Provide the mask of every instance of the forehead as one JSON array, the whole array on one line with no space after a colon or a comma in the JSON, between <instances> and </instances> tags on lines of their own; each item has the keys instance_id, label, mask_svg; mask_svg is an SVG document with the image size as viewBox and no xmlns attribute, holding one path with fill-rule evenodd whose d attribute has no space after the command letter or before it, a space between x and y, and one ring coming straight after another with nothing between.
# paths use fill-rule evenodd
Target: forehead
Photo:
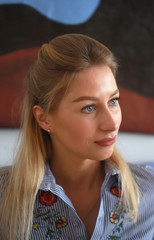
<instances>
[{"instance_id":1,"label":"forehead","mask_svg":"<svg viewBox=\"0 0 154 240\"><path fill-rule=\"evenodd\" d=\"M96 97L99 97L100 94L109 94L116 90L117 86L115 79L111 70L108 66L93 66L76 74L76 75L71 83L65 98L71 99L71 98L89 95L92 95Z\"/></svg>"}]
</instances>

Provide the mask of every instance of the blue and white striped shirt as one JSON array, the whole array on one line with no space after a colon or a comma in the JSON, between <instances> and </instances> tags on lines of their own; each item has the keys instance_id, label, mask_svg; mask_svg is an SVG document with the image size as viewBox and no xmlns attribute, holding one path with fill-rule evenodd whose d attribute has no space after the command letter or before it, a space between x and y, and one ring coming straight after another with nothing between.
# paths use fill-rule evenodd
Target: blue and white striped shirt
<instances>
[{"instance_id":1,"label":"blue and white striped shirt","mask_svg":"<svg viewBox=\"0 0 154 240\"><path fill-rule=\"evenodd\" d=\"M135 224L132 219L130 219L129 215L122 205L119 206L121 190L118 183L118 179L119 171L113 166L105 162L105 173L106 171L105 179L102 185L101 192L101 201L95 228L91 240L119 240L117 239L126 240L154 240L154 169L147 166L130 164L130 168L135 179L139 187L141 198L139 208L139 218ZM49 240L53 239L66 240L86 240L88 239L85 227L73 206L70 200L66 195L62 187L57 185L54 177L47 164L44 177L36 198L33 221L32 232L30 240ZM3 175L1 175L2 180Z\"/></svg>"}]
</instances>

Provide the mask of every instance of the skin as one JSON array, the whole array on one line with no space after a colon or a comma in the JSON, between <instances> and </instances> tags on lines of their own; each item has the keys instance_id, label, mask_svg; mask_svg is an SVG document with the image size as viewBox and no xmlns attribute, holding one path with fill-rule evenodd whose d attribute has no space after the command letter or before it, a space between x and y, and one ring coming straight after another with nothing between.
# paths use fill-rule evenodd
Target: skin
<instances>
[{"instance_id":1,"label":"skin","mask_svg":"<svg viewBox=\"0 0 154 240\"><path fill-rule=\"evenodd\" d=\"M103 160L107 159L113 154L114 144L107 146L100 146L95 142L107 138L111 138L117 135L121 121L121 110L117 99L119 98L119 93L115 79L109 67L107 66L94 66L79 73L73 81L67 94L60 103L57 109L52 114L46 115L39 106L34 106L33 111L35 117L41 127L45 130L50 130L50 134L52 141L53 156L51 163L51 169L56 179L57 184L61 185L72 202L78 214L86 226L88 236L90 238L93 232L99 208L100 200L100 190L104 177L104 169ZM90 198L90 202L86 200Z\"/></svg>"}]
</instances>

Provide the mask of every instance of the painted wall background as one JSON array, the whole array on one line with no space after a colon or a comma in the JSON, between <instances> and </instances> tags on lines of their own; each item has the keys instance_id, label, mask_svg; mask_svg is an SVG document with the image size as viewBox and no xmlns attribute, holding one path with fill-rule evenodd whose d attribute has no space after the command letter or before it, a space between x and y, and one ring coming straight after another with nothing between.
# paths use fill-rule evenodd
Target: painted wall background
<instances>
[{"instance_id":1,"label":"painted wall background","mask_svg":"<svg viewBox=\"0 0 154 240\"><path fill-rule=\"evenodd\" d=\"M24 80L27 72L30 66L35 60L39 47L45 42L58 35L69 33L81 33L86 34L98 40L107 46L113 51L117 58L119 63L119 69L117 77L118 84L121 92L121 98L120 102L123 114L123 122L121 127L121 131L126 131L148 133L154 133L154 49L153 45L154 39L154 2L151 0L121 1L123 0L80 0L76 1L68 0L45 0L47 1L38 0L14 1L0 0L0 97L0 127L18 127L20 120L20 108L24 92Z\"/></svg>"}]
</instances>

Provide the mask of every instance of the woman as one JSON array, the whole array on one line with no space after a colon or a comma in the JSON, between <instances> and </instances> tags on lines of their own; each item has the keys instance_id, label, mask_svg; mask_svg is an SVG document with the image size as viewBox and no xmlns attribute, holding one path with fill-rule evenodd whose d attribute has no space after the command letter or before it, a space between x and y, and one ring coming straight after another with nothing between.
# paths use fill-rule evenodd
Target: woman
<instances>
[{"instance_id":1,"label":"woman","mask_svg":"<svg viewBox=\"0 0 154 240\"><path fill-rule=\"evenodd\" d=\"M150 168L128 165L117 152L114 147L121 121L121 113L119 103L119 91L115 79L117 64L113 55L108 48L91 38L80 34L67 34L56 38L41 47L36 61L29 71L27 89L24 101L22 119L22 133L20 146L13 168L1 174L2 199L1 204L1 229L2 239L91 239L154 239L154 213L152 185L154 181L154 174ZM139 191L140 193L140 205L139 202Z\"/></svg>"}]
</instances>

